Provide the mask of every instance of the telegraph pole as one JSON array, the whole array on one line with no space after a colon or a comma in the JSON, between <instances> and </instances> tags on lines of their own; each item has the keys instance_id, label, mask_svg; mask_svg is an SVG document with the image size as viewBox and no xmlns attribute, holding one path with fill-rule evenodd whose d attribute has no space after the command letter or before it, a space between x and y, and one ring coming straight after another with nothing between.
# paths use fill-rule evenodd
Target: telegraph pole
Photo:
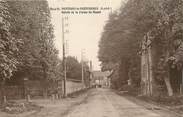
<instances>
[{"instance_id":1,"label":"telegraph pole","mask_svg":"<svg viewBox=\"0 0 183 117\"><path fill-rule=\"evenodd\" d=\"M67 79L66 72L66 63L65 50L65 34L64 23L64 19L62 16L62 42L63 46L62 44L63 48L63 64L64 78L63 83L64 87L63 85L64 91L64 95L62 96L66 97L67 96L66 89L66 83Z\"/></svg>"},{"instance_id":2,"label":"telegraph pole","mask_svg":"<svg viewBox=\"0 0 183 117\"><path fill-rule=\"evenodd\" d=\"M84 74L83 61L83 50L81 53L81 59L82 69L81 73L82 71L82 83L84 83Z\"/></svg>"},{"instance_id":3,"label":"telegraph pole","mask_svg":"<svg viewBox=\"0 0 183 117\"><path fill-rule=\"evenodd\" d=\"M82 69L81 73L82 71L82 82L84 85L84 63L83 65L84 59L83 61L84 55L84 50L82 48L81 53L81 59Z\"/></svg>"},{"instance_id":4,"label":"telegraph pole","mask_svg":"<svg viewBox=\"0 0 183 117\"><path fill-rule=\"evenodd\" d=\"M92 61L90 61L89 72L90 70L90 76L89 83L89 87L91 87L91 85L92 81L91 83L92 77L92 71L93 73L92 69L93 71Z\"/></svg>"}]
</instances>

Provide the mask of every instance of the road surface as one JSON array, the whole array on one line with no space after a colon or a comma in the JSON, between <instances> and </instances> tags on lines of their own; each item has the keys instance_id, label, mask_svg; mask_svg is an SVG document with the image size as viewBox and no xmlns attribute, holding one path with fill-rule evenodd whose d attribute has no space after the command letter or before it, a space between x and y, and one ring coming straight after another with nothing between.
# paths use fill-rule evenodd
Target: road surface
<instances>
[{"instance_id":1,"label":"road surface","mask_svg":"<svg viewBox=\"0 0 183 117\"><path fill-rule=\"evenodd\" d=\"M96 89L91 89L88 91L83 93L76 97L59 100L52 101L50 100L35 100L35 103L44 107L41 111L35 113L29 114L25 113L25 114L16 115L12 114L7 115L6 113L0 113L0 117L179 117L174 115L176 114L165 110L159 109L156 110L152 109L153 105L143 102L138 100L134 101L133 98L129 100L129 97L128 99L115 93L115 92L109 89L105 89L99 88Z\"/></svg>"},{"instance_id":2,"label":"road surface","mask_svg":"<svg viewBox=\"0 0 183 117\"><path fill-rule=\"evenodd\" d=\"M175 115L170 114L161 110L158 111L160 112L156 112L148 109L143 106L138 105L135 103L131 101L130 101L124 97L118 95L114 92L109 89L103 89L99 88L97 89L92 89L94 90L90 92L90 96L88 98L84 103L77 106L73 108L70 111L65 117L175 117Z\"/></svg>"}]
</instances>

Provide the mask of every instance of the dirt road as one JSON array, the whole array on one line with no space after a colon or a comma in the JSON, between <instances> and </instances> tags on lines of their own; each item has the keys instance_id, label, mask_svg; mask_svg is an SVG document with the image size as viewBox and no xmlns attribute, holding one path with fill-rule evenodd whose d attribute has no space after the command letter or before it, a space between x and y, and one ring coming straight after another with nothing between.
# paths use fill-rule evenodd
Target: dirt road
<instances>
[{"instance_id":1,"label":"dirt road","mask_svg":"<svg viewBox=\"0 0 183 117\"><path fill-rule=\"evenodd\" d=\"M38 112L31 114L25 115L27 114L17 115L8 115L4 114L4 115L0 113L0 117L178 117L173 113L165 110L159 109L154 110L154 105L141 103L139 100L137 105L137 101L135 102L117 94L113 91L109 89L105 89L99 88L97 89L92 89L74 98L69 98L61 100L53 101L55 102L48 100L37 100L34 102L44 107L40 112Z\"/></svg>"},{"instance_id":2,"label":"dirt road","mask_svg":"<svg viewBox=\"0 0 183 117\"><path fill-rule=\"evenodd\" d=\"M88 98L86 102L74 108L65 117L175 117L175 115L166 111L161 110L155 111L148 109L154 107L145 108L144 106L135 104L135 103L123 97L118 95L112 91L108 89L100 89L100 88L92 91L89 98Z\"/></svg>"}]
</instances>

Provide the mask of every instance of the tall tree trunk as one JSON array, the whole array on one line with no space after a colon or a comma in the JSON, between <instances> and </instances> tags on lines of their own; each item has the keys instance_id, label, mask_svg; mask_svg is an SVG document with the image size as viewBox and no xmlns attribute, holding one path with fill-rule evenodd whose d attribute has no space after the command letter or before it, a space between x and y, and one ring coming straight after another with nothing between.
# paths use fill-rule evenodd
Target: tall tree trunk
<instances>
[{"instance_id":1,"label":"tall tree trunk","mask_svg":"<svg viewBox=\"0 0 183 117\"><path fill-rule=\"evenodd\" d=\"M141 87L142 95L147 95L148 90L147 83L147 64L146 59L147 61L146 56L146 52L145 47L146 49L145 42L144 40L143 43L142 48L143 52L142 50L141 61Z\"/></svg>"},{"instance_id":2,"label":"tall tree trunk","mask_svg":"<svg viewBox=\"0 0 183 117\"><path fill-rule=\"evenodd\" d=\"M165 77L164 80L167 88L168 94L168 96L173 96L173 90L170 82L170 78L169 77Z\"/></svg>"},{"instance_id":3,"label":"tall tree trunk","mask_svg":"<svg viewBox=\"0 0 183 117\"><path fill-rule=\"evenodd\" d=\"M5 91L4 87L5 89L5 79L2 79L1 82L0 86L1 85L0 89L1 93L1 98L0 96L1 100L1 103L6 103L6 98Z\"/></svg>"},{"instance_id":4,"label":"tall tree trunk","mask_svg":"<svg viewBox=\"0 0 183 117\"><path fill-rule=\"evenodd\" d=\"M46 68L42 68L44 69L44 73L43 86L44 87L43 92L43 97L46 99L48 96L48 86L46 85L48 85L47 81L47 77Z\"/></svg>"},{"instance_id":5,"label":"tall tree trunk","mask_svg":"<svg viewBox=\"0 0 183 117\"><path fill-rule=\"evenodd\" d=\"M151 46L149 46L148 49L148 68L149 74L148 72L149 76L148 74L149 78L148 77L149 81L148 79L149 83L149 95L152 96L153 94L153 83L152 85L153 81L153 72L152 68L153 70L152 64L153 66L152 53Z\"/></svg>"},{"instance_id":6,"label":"tall tree trunk","mask_svg":"<svg viewBox=\"0 0 183 117\"><path fill-rule=\"evenodd\" d=\"M173 91L170 80L170 76L169 73L170 75L169 67L170 66L166 65L166 68L165 68L167 71L167 75L165 75L164 80L165 83L167 88L168 94L168 96L173 96ZM168 50L166 50L166 61L168 60L169 54ZM169 64L167 62L166 62L166 64Z\"/></svg>"},{"instance_id":7,"label":"tall tree trunk","mask_svg":"<svg viewBox=\"0 0 183 117\"><path fill-rule=\"evenodd\" d=\"M48 85L47 87L48 84L46 80L47 79L43 79L43 89L44 87L43 92L43 97L46 99L48 96Z\"/></svg>"},{"instance_id":8,"label":"tall tree trunk","mask_svg":"<svg viewBox=\"0 0 183 117\"><path fill-rule=\"evenodd\" d=\"M165 68L167 71L167 76L164 77L164 80L167 88L168 94L168 96L173 96L173 91L170 80L170 75L169 66L167 62L168 62L168 59L170 55L169 51L170 45L171 47L170 41L168 37L170 37L167 35L171 34L171 29L169 29L165 31L165 36L164 34L165 38L165 41L166 43L164 48L165 56L166 67Z\"/></svg>"}]
</instances>

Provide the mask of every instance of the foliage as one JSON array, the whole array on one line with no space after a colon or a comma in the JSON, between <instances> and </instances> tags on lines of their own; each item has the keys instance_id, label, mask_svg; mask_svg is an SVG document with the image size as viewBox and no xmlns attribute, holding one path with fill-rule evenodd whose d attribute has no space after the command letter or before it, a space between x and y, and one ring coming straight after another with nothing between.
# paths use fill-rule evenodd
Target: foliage
<instances>
[{"instance_id":1,"label":"foliage","mask_svg":"<svg viewBox=\"0 0 183 117\"><path fill-rule=\"evenodd\" d=\"M156 8L151 8L150 4L148 4L152 2L149 0L143 0L139 1L135 0L129 0L126 4L122 6L120 11L116 12L115 12L109 16L109 20L106 25L105 25L103 34L100 41L99 46L100 50L99 51L99 57L100 61L104 62L108 62L112 61L113 62L117 62L124 57L128 57L136 55L139 48L140 41L146 33L147 32L147 28L153 26L155 21L153 20L154 10Z\"/></svg>"},{"instance_id":2,"label":"foliage","mask_svg":"<svg viewBox=\"0 0 183 117\"><path fill-rule=\"evenodd\" d=\"M17 45L19 44L21 40L14 38L11 34L10 29L12 26L9 21L11 17L8 11L8 6L6 2L4 1L0 1L0 80L3 80L9 78L13 75L12 73L18 68L16 67L19 62L18 63L17 57L18 49Z\"/></svg>"},{"instance_id":3,"label":"foliage","mask_svg":"<svg viewBox=\"0 0 183 117\"><path fill-rule=\"evenodd\" d=\"M129 66L136 66L138 71L137 70L138 74L140 74L139 69L140 64L138 52L140 49L140 44L143 37L147 32L148 30L147 28L154 26L156 20L154 20L156 16L155 12L155 7L157 3L149 0L143 0L139 1L135 0L129 0L126 4L121 7L120 11L117 11L111 14L107 23L104 28L104 31L101 38L99 45L99 52L98 56L100 61L101 61L103 66L101 67L106 68L115 69L115 64L118 64L120 69L118 70L120 74L123 74L122 76L118 75L118 79L122 80L126 80L123 82L127 82L127 76L122 73L127 68L129 69L126 71L129 72L132 67ZM128 67L122 65L121 61L126 61ZM138 77L141 75L137 75ZM138 79L140 78L136 78L134 79ZM121 68L123 66L125 67Z\"/></svg>"},{"instance_id":4,"label":"foliage","mask_svg":"<svg viewBox=\"0 0 183 117\"><path fill-rule=\"evenodd\" d=\"M11 23L13 26L10 30L12 34L15 38L19 38L23 40L23 45L19 46L20 49L19 56L18 60L22 63L18 67L18 71L14 74L21 72L22 76L20 77L27 77L30 79L44 79L46 80L51 79L55 79L55 80L61 77L59 65L61 66L61 64L58 58L58 52L55 48L54 43L53 27L51 24L51 20L50 13L47 1L46 0L38 1L22 1L14 0L12 1L8 1L9 8L8 8L12 18Z\"/></svg>"},{"instance_id":5,"label":"foliage","mask_svg":"<svg viewBox=\"0 0 183 117\"><path fill-rule=\"evenodd\" d=\"M82 63L78 61L75 57L69 56L66 58L67 72L67 77L72 79L81 80L82 78ZM89 71L89 67L85 61L83 61L83 67L84 79L87 83L87 81L89 77L89 73L90 75Z\"/></svg>"},{"instance_id":6,"label":"foliage","mask_svg":"<svg viewBox=\"0 0 183 117\"><path fill-rule=\"evenodd\" d=\"M103 34L99 43L99 51L98 55L99 59L102 63L102 68L105 70L115 70L115 64L122 65L121 62L127 59L126 63L128 63L127 71L129 72L134 69L136 69L138 74L141 74L139 69L140 67L139 55L141 51L141 43L144 37L148 35L151 40L151 44L156 45L159 49L159 56L162 55L165 57L166 66L170 65L175 68L175 67L179 69L182 68L183 48L182 40L183 28L183 9L182 11L183 6L183 2L180 0L166 0L162 1L156 0L129 0L124 4L122 5L119 11L114 12L110 14L109 19L106 25L105 25ZM118 79L122 80L126 80L124 75L122 76L118 75ZM126 69L125 67L118 71L123 72L122 70ZM131 79L136 79L135 76ZM140 75L134 75L139 77ZM132 68L135 66L136 68Z\"/></svg>"},{"instance_id":7,"label":"foliage","mask_svg":"<svg viewBox=\"0 0 183 117\"><path fill-rule=\"evenodd\" d=\"M70 56L69 55L66 59L66 64L67 62L66 66L67 64L67 77L70 78L74 79L81 80L82 74L81 76L82 67L78 60L74 57Z\"/></svg>"}]
</instances>

